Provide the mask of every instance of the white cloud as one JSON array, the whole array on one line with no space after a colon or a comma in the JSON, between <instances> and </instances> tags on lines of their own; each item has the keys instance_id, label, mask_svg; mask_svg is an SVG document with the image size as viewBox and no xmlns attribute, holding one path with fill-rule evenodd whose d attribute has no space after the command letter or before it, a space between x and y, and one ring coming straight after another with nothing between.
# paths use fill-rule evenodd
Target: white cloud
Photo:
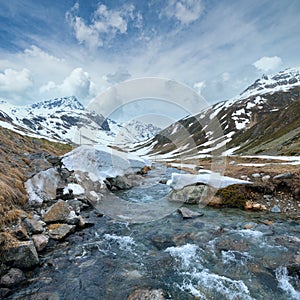
<instances>
[{"instance_id":1,"label":"white cloud","mask_svg":"<svg viewBox=\"0 0 300 300\"><path fill-rule=\"evenodd\" d=\"M73 95L81 99L85 99L91 97L90 93L92 88L92 82L88 73L84 72L82 68L75 68L70 75L65 78L61 84L56 84L55 82L51 81L44 85L40 89L40 94L50 96L69 96Z\"/></svg>"},{"instance_id":2,"label":"white cloud","mask_svg":"<svg viewBox=\"0 0 300 300\"><path fill-rule=\"evenodd\" d=\"M24 55L28 57L37 58L38 58L49 61L56 62L61 62L62 60L54 56L53 56L34 45L30 45L32 46L28 49L25 49L24 51Z\"/></svg>"},{"instance_id":3,"label":"white cloud","mask_svg":"<svg viewBox=\"0 0 300 300\"><path fill-rule=\"evenodd\" d=\"M9 93L14 94L18 93L23 92L32 86L33 84L31 77L31 74L29 70L25 68L19 71L12 69L8 68L3 71L3 73L0 73L0 93L11 94Z\"/></svg>"},{"instance_id":4,"label":"white cloud","mask_svg":"<svg viewBox=\"0 0 300 300\"><path fill-rule=\"evenodd\" d=\"M227 72L223 72L225 73L222 73L221 77L222 75L222 79L224 82L229 81L230 77L230 74Z\"/></svg>"},{"instance_id":5,"label":"white cloud","mask_svg":"<svg viewBox=\"0 0 300 300\"><path fill-rule=\"evenodd\" d=\"M200 17L203 12L203 4L201 0L169 0L165 11L165 15L169 18L174 18L184 25L188 25L190 23L195 21Z\"/></svg>"},{"instance_id":6,"label":"white cloud","mask_svg":"<svg viewBox=\"0 0 300 300\"><path fill-rule=\"evenodd\" d=\"M202 92L202 91L206 86L206 85L205 81L200 81L202 82L198 82L194 83L193 87L200 95Z\"/></svg>"},{"instance_id":7,"label":"white cloud","mask_svg":"<svg viewBox=\"0 0 300 300\"><path fill-rule=\"evenodd\" d=\"M282 60L281 58L277 56L269 57L264 56L252 64L259 70L260 70L268 72L267 71L275 70L276 69L282 65Z\"/></svg>"},{"instance_id":8,"label":"white cloud","mask_svg":"<svg viewBox=\"0 0 300 300\"><path fill-rule=\"evenodd\" d=\"M93 15L92 21L90 24L86 24L85 20L77 15L79 9L79 5L77 2L72 9L66 13L66 18L71 27L74 29L75 35L79 43L87 45L89 49L94 50L99 47L104 46L104 41L107 39L112 39L118 34L126 34L129 21L135 21L137 27L140 27L142 23L142 17L139 12L135 18L134 13L135 7L132 5L128 5L124 6L120 9L112 10L108 9L106 5L100 4L96 10Z\"/></svg>"},{"instance_id":9,"label":"white cloud","mask_svg":"<svg viewBox=\"0 0 300 300\"><path fill-rule=\"evenodd\" d=\"M119 68L116 72L112 73L110 73L104 76L104 78L108 83L113 84L119 83L123 81L128 80L131 76L131 74L125 69Z\"/></svg>"}]
</instances>

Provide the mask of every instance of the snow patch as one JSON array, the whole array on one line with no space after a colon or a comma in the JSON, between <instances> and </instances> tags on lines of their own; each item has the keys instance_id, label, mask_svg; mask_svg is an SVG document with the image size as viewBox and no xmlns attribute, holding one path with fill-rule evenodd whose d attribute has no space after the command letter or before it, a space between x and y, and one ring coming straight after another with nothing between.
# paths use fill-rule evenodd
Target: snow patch
<instances>
[{"instance_id":1,"label":"snow patch","mask_svg":"<svg viewBox=\"0 0 300 300\"><path fill-rule=\"evenodd\" d=\"M209 172L200 172L202 173L197 175L189 174L182 174L172 173L172 175L171 179L167 183L171 188L175 190L179 190L185 187L186 186L194 185L195 184L200 183L212 186L214 188L219 189L217 188L222 188L235 184L250 184L253 182L238 179L226 176L222 176L221 174L213 172L206 170Z\"/></svg>"}]
</instances>

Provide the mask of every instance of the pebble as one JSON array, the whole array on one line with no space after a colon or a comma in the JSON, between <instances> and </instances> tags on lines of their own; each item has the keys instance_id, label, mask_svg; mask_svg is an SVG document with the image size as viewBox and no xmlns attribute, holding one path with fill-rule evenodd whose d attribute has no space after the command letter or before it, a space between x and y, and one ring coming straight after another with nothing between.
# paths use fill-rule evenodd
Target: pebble
<instances>
[{"instance_id":1,"label":"pebble","mask_svg":"<svg viewBox=\"0 0 300 300\"><path fill-rule=\"evenodd\" d=\"M270 211L273 213L280 213L281 212L281 208L280 210L279 206L276 205L272 207Z\"/></svg>"}]
</instances>

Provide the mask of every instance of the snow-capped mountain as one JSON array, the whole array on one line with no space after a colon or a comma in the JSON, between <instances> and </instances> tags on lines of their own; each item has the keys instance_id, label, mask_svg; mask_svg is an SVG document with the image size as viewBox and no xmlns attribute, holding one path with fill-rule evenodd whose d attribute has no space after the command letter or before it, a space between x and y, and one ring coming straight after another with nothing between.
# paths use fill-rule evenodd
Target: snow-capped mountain
<instances>
[{"instance_id":1,"label":"snow-capped mountain","mask_svg":"<svg viewBox=\"0 0 300 300\"><path fill-rule=\"evenodd\" d=\"M273 76L265 76L257 80L238 96L226 101L218 103L196 115L181 120L173 124L158 134L144 146L143 152L147 149L148 153L152 153L157 158L168 159L179 158L196 159L204 156L237 153L300 154L300 67L283 71Z\"/></svg>"},{"instance_id":2,"label":"snow-capped mountain","mask_svg":"<svg viewBox=\"0 0 300 300\"><path fill-rule=\"evenodd\" d=\"M131 145L134 143L141 142L150 139L161 131L161 128L157 127L152 124L147 124L142 122L138 120L132 120L126 123L119 124L112 120L108 119L108 124L112 131L116 132L115 140L115 144L124 145Z\"/></svg>"},{"instance_id":3,"label":"snow-capped mountain","mask_svg":"<svg viewBox=\"0 0 300 300\"><path fill-rule=\"evenodd\" d=\"M159 129L151 124L144 124L138 121L127 124L119 124L112 120L108 120L101 115L87 110L74 96L69 97L59 98L24 106L14 106L5 101L0 101L0 126L11 129L19 133L39 138L43 138L52 140L78 144L92 144L96 143L105 144L122 144L135 143L152 137L157 134Z\"/></svg>"}]
</instances>

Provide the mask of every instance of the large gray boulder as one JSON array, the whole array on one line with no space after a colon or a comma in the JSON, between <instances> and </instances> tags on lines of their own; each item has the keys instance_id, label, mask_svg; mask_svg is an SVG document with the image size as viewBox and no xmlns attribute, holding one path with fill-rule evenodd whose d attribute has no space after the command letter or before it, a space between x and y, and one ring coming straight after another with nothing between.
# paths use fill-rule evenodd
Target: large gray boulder
<instances>
[{"instance_id":1,"label":"large gray boulder","mask_svg":"<svg viewBox=\"0 0 300 300\"><path fill-rule=\"evenodd\" d=\"M208 186L202 185L190 185L192 186L187 186L179 190L173 190L169 195L169 200L173 201L180 202L187 204L199 204L201 200L201 197L206 193L209 188Z\"/></svg>"}]
</instances>

